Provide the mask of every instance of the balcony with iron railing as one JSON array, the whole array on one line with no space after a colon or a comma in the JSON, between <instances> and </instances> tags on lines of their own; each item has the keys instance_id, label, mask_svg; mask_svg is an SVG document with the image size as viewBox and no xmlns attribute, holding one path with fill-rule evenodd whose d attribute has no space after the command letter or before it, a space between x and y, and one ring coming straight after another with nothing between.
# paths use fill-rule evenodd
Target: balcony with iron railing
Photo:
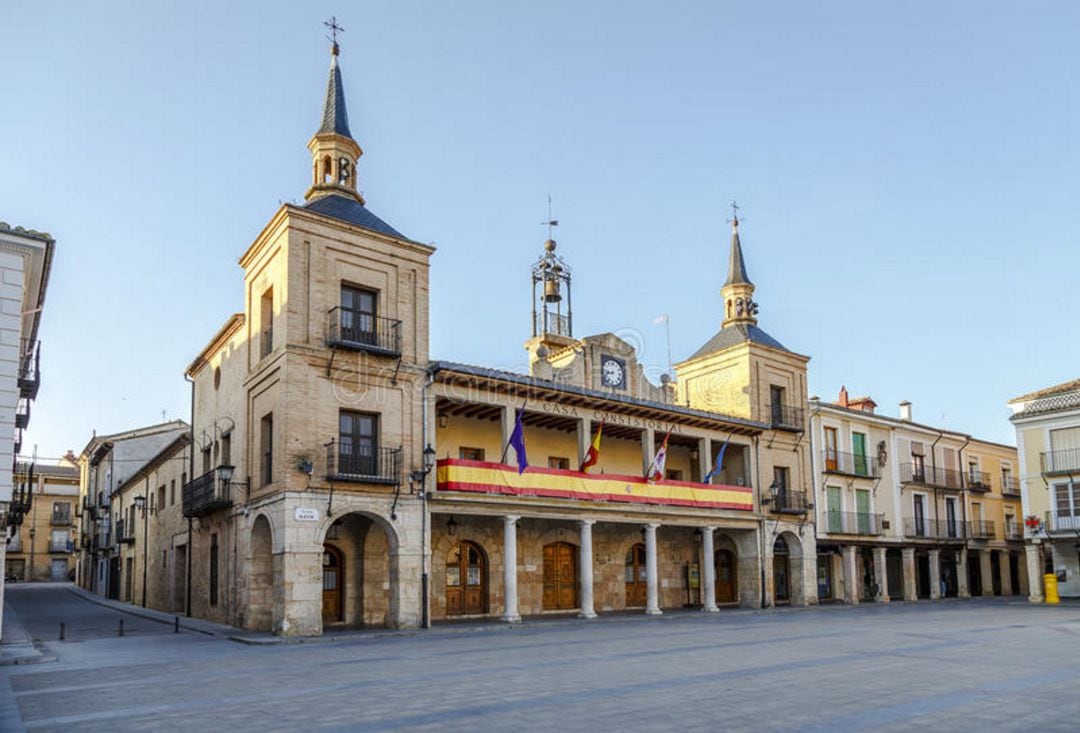
<instances>
[{"instance_id":1,"label":"balcony with iron railing","mask_svg":"<svg viewBox=\"0 0 1080 733\"><path fill-rule=\"evenodd\" d=\"M992 489L990 474L987 472L970 469L965 476L965 483L967 488L973 491L984 492L988 492Z\"/></svg>"},{"instance_id":2,"label":"balcony with iron railing","mask_svg":"<svg viewBox=\"0 0 1080 733\"><path fill-rule=\"evenodd\" d=\"M27 398L19 398L14 417L15 427L19 429L24 429L28 427L30 419L31 407L31 401Z\"/></svg>"},{"instance_id":3,"label":"balcony with iron railing","mask_svg":"<svg viewBox=\"0 0 1080 733\"><path fill-rule=\"evenodd\" d=\"M1074 533L1080 533L1080 508L1071 513L1052 511L1047 512L1045 516L1046 521L1044 525L1048 532L1053 533L1063 532Z\"/></svg>"},{"instance_id":4,"label":"balcony with iron railing","mask_svg":"<svg viewBox=\"0 0 1080 733\"><path fill-rule=\"evenodd\" d=\"M804 431L804 411L802 407L775 402L769 405L768 412L770 427L775 429L798 432Z\"/></svg>"},{"instance_id":5,"label":"balcony with iron railing","mask_svg":"<svg viewBox=\"0 0 1080 733\"><path fill-rule=\"evenodd\" d=\"M399 358L401 354L401 320L380 317L370 313L338 306L329 310L326 340L327 345L331 347L365 352Z\"/></svg>"},{"instance_id":6,"label":"balcony with iron railing","mask_svg":"<svg viewBox=\"0 0 1080 733\"><path fill-rule=\"evenodd\" d=\"M1045 474L1054 474L1075 472L1080 474L1080 449L1064 449L1040 453L1041 472Z\"/></svg>"},{"instance_id":7,"label":"balcony with iron railing","mask_svg":"<svg viewBox=\"0 0 1080 733\"><path fill-rule=\"evenodd\" d=\"M995 539L995 530L993 521L981 520L974 520L969 522L970 534L970 539L983 540Z\"/></svg>"},{"instance_id":8,"label":"balcony with iron railing","mask_svg":"<svg viewBox=\"0 0 1080 733\"><path fill-rule=\"evenodd\" d=\"M913 517L904 517L904 533L907 538L934 540L951 542L966 540L968 533L966 523L959 520L924 519L920 522Z\"/></svg>"},{"instance_id":9,"label":"balcony with iron railing","mask_svg":"<svg viewBox=\"0 0 1080 733\"><path fill-rule=\"evenodd\" d=\"M1019 482L1016 477L1009 475L1002 475L1002 494L1005 496L1012 496L1017 497L1021 496L1021 492Z\"/></svg>"},{"instance_id":10,"label":"balcony with iron railing","mask_svg":"<svg viewBox=\"0 0 1080 733\"><path fill-rule=\"evenodd\" d=\"M19 553L23 551L23 548L20 534L16 533L7 539L6 551L8 554L15 553Z\"/></svg>"},{"instance_id":11,"label":"balcony with iron railing","mask_svg":"<svg viewBox=\"0 0 1080 733\"><path fill-rule=\"evenodd\" d=\"M766 499L772 511L776 513L787 514L805 514L810 510L806 491L783 488L775 489L771 497Z\"/></svg>"},{"instance_id":12,"label":"balcony with iron railing","mask_svg":"<svg viewBox=\"0 0 1080 733\"><path fill-rule=\"evenodd\" d=\"M1005 539L1011 541L1018 541L1024 539L1024 530L1023 526L1015 522L1005 525Z\"/></svg>"},{"instance_id":13,"label":"balcony with iron railing","mask_svg":"<svg viewBox=\"0 0 1080 733\"><path fill-rule=\"evenodd\" d=\"M223 465L209 471L182 486L182 512L184 517L200 517L233 506L232 492L234 485L232 481L233 467Z\"/></svg>"},{"instance_id":14,"label":"balcony with iron railing","mask_svg":"<svg viewBox=\"0 0 1080 733\"><path fill-rule=\"evenodd\" d=\"M901 463L900 468L901 483L923 485L938 488L958 490L962 489L962 476L960 470L942 468L923 464L911 463Z\"/></svg>"},{"instance_id":15,"label":"balcony with iron railing","mask_svg":"<svg viewBox=\"0 0 1080 733\"><path fill-rule=\"evenodd\" d=\"M74 548L69 540L54 540L50 539L49 544L49 552L54 554L58 553L67 554L73 551Z\"/></svg>"},{"instance_id":16,"label":"balcony with iron railing","mask_svg":"<svg viewBox=\"0 0 1080 733\"><path fill-rule=\"evenodd\" d=\"M17 382L21 397L28 399L35 399L40 386L40 342L23 339L21 345Z\"/></svg>"},{"instance_id":17,"label":"balcony with iron railing","mask_svg":"<svg viewBox=\"0 0 1080 733\"><path fill-rule=\"evenodd\" d=\"M337 440L332 440L327 446L327 480L396 486L401 483L402 458L402 448L377 448L359 452L351 446L342 446Z\"/></svg>"},{"instance_id":18,"label":"balcony with iron railing","mask_svg":"<svg viewBox=\"0 0 1080 733\"><path fill-rule=\"evenodd\" d=\"M855 512L827 511L825 517L824 526L820 527L822 531L833 534L878 536L882 534L882 524L885 514L876 514L865 512Z\"/></svg>"},{"instance_id":19,"label":"balcony with iron railing","mask_svg":"<svg viewBox=\"0 0 1080 733\"><path fill-rule=\"evenodd\" d=\"M116 530L115 535L117 543L122 544L131 544L135 542L135 532L134 523L123 519L119 519L116 524Z\"/></svg>"},{"instance_id":20,"label":"balcony with iron railing","mask_svg":"<svg viewBox=\"0 0 1080 733\"><path fill-rule=\"evenodd\" d=\"M867 478L880 478L881 474L880 463L876 457L869 457L864 455L825 449L822 454L824 469L828 473Z\"/></svg>"}]
</instances>

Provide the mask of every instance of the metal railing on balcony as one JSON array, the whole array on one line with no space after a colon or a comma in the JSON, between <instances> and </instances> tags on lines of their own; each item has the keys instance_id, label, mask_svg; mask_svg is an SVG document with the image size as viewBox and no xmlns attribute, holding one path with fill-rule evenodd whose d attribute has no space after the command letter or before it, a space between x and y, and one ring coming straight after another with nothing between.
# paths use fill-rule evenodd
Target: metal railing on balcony
<instances>
[{"instance_id":1,"label":"metal railing on balcony","mask_svg":"<svg viewBox=\"0 0 1080 733\"><path fill-rule=\"evenodd\" d=\"M882 535L882 522L885 514L878 514L859 512L826 511L824 526L819 529L832 534L865 535L873 536Z\"/></svg>"},{"instance_id":2,"label":"metal railing on balcony","mask_svg":"<svg viewBox=\"0 0 1080 733\"><path fill-rule=\"evenodd\" d=\"M381 317L365 312L339 306L329 310L326 341L329 346L392 356L401 356L401 320Z\"/></svg>"},{"instance_id":3,"label":"metal railing on balcony","mask_svg":"<svg viewBox=\"0 0 1080 733\"><path fill-rule=\"evenodd\" d=\"M920 522L913 517L904 517L904 533L908 538L953 541L960 541L966 539L968 535L968 529L965 522L958 520L941 519L937 520L924 518Z\"/></svg>"},{"instance_id":4,"label":"metal railing on balcony","mask_svg":"<svg viewBox=\"0 0 1080 733\"><path fill-rule=\"evenodd\" d=\"M974 520L969 522L970 532L970 538L975 539L995 539L995 533L994 522L985 520Z\"/></svg>"},{"instance_id":5,"label":"metal railing on balcony","mask_svg":"<svg viewBox=\"0 0 1080 733\"><path fill-rule=\"evenodd\" d=\"M1002 475L1002 494L1008 496L1020 496L1021 492L1018 479L1016 477L1009 475Z\"/></svg>"},{"instance_id":6,"label":"metal railing on balcony","mask_svg":"<svg viewBox=\"0 0 1080 733\"><path fill-rule=\"evenodd\" d=\"M72 523L72 514L69 506L62 509L54 509L51 516L50 523L51 526L70 526Z\"/></svg>"},{"instance_id":7,"label":"metal railing on balcony","mask_svg":"<svg viewBox=\"0 0 1080 733\"><path fill-rule=\"evenodd\" d=\"M184 517L199 517L233 506L232 491L235 485L231 480L233 473L233 466L219 466L182 486L182 512Z\"/></svg>"},{"instance_id":8,"label":"metal railing on balcony","mask_svg":"<svg viewBox=\"0 0 1080 733\"><path fill-rule=\"evenodd\" d=\"M778 490L771 495L770 507L773 512L791 514L805 514L808 510L808 505L807 494L805 491L786 488Z\"/></svg>"},{"instance_id":9,"label":"metal railing on balcony","mask_svg":"<svg viewBox=\"0 0 1080 733\"><path fill-rule=\"evenodd\" d=\"M825 449L822 453L823 463L826 472L868 478L879 478L881 474L880 464L877 458L863 455Z\"/></svg>"},{"instance_id":10,"label":"metal railing on balcony","mask_svg":"<svg viewBox=\"0 0 1080 733\"><path fill-rule=\"evenodd\" d=\"M1043 473L1051 474L1056 473L1080 472L1080 449L1066 449L1044 452L1040 454L1041 469Z\"/></svg>"},{"instance_id":11,"label":"metal railing on balcony","mask_svg":"<svg viewBox=\"0 0 1080 733\"><path fill-rule=\"evenodd\" d=\"M31 402L28 398L22 397L18 401L14 418L16 428L21 429L27 428L30 420Z\"/></svg>"},{"instance_id":12,"label":"metal railing on balcony","mask_svg":"<svg viewBox=\"0 0 1080 733\"><path fill-rule=\"evenodd\" d=\"M770 428L795 431L804 431L804 411L802 407L775 402L769 405L768 411L770 423Z\"/></svg>"},{"instance_id":13,"label":"metal railing on balcony","mask_svg":"<svg viewBox=\"0 0 1080 733\"><path fill-rule=\"evenodd\" d=\"M21 397L32 399L36 398L40 384L40 342L23 339L21 345L17 382Z\"/></svg>"},{"instance_id":14,"label":"metal railing on balcony","mask_svg":"<svg viewBox=\"0 0 1080 733\"><path fill-rule=\"evenodd\" d=\"M398 485L401 481L402 457L402 448L378 448L365 451L358 451L351 446L345 448L335 440L327 444L327 478L333 480L389 485Z\"/></svg>"},{"instance_id":15,"label":"metal railing on balcony","mask_svg":"<svg viewBox=\"0 0 1080 733\"><path fill-rule=\"evenodd\" d=\"M1046 520L1044 525L1049 532L1080 532L1080 509L1072 514L1060 513L1056 511L1047 512L1045 516Z\"/></svg>"},{"instance_id":16,"label":"metal railing on balcony","mask_svg":"<svg viewBox=\"0 0 1080 733\"><path fill-rule=\"evenodd\" d=\"M976 470L969 470L965 475L965 484L967 488L973 491L988 492L992 489L990 474L987 472Z\"/></svg>"},{"instance_id":17,"label":"metal railing on balcony","mask_svg":"<svg viewBox=\"0 0 1080 733\"><path fill-rule=\"evenodd\" d=\"M940 488L960 490L962 486L962 476L960 471L955 469L949 469L914 463L902 463L900 466L901 482L920 484Z\"/></svg>"},{"instance_id":18,"label":"metal railing on balcony","mask_svg":"<svg viewBox=\"0 0 1080 733\"><path fill-rule=\"evenodd\" d=\"M20 535L16 534L7 540L6 551L9 554L22 552L23 548Z\"/></svg>"},{"instance_id":19,"label":"metal railing on balcony","mask_svg":"<svg viewBox=\"0 0 1080 733\"><path fill-rule=\"evenodd\" d=\"M1024 531L1023 526L1014 522L1011 524L1006 524L1005 529L1005 540L1024 540Z\"/></svg>"},{"instance_id":20,"label":"metal railing on balcony","mask_svg":"<svg viewBox=\"0 0 1080 733\"><path fill-rule=\"evenodd\" d=\"M66 554L72 552L74 549L73 544L68 540L50 540L49 545L49 553L62 553Z\"/></svg>"},{"instance_id":21,"label":"metal railing on balcony","mask_svg":"<svg viewBox=\"0 0 1080 733\"><path fill-rule=\"evenodd\" d=\"M122 519L117 521L115 535L117 543L122 544L130 544L135 542L134 526L132 522Z\"/></svg>"}]
</instances>

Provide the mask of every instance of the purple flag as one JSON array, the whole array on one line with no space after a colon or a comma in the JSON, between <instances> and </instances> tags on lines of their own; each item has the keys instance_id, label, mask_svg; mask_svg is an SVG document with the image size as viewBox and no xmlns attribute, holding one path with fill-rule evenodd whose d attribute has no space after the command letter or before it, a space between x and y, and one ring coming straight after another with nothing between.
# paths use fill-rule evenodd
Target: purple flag
<instances>
[{"instance_id":1,"label":"purple flag","mask_svg":"<svg viewBox=\"0 0 1080 733\"><path fill-rule=\"evenodd\" d=\"M508 445L514 449L517 459L519 475L528 467L524 437L523 420L524 410L522 409L517 411L515 426L509 439Z\"/></svg>"}]
</instances>

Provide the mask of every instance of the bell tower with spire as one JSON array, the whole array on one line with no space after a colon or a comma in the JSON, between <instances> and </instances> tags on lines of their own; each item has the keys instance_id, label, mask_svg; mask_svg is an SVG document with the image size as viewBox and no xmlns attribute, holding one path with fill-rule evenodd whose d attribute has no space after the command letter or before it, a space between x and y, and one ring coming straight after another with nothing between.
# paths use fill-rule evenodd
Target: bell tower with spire
<instances>
[{"instance_id":1,"label":"bell tower with spire","mask_svg":"<svg viewBox=\"0 0 1080 733\"><path fill-rule=\"evenodd\" d=\"M722 299L724 304L724 316L722 327L739 324L757 325L758 304L753 301L754 286L747 274L738 231L739 222L736 208L735 213L732 220L732 235L727 278L721 290Z\"/></svg>"},{"instance_id":2,"label":"bell tower with spire","mask_svg":"<svg viewBox=\"0 0 1080 733\"><path fill-rule=\"evenodd\" d=\"M308 202L327 195L337 194L353 198L362 205L366 203L357 188L357 163L363 151L350 132L341 74L338 63L340 48L336 40L336 34L341 28L335 23L332 27L334 38L331 49L331 61L321 126L308 143L313 159L313 183L304 196Z\"/></svg>"}]
</instances>

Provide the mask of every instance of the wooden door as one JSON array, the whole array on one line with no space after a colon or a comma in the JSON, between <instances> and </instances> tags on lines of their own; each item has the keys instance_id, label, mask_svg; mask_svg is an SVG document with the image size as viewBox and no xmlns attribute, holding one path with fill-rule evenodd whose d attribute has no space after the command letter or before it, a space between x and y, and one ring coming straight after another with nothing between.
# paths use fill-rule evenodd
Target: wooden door
<instances>
[{"instance_id":1,"label":"wooden door","mask_svg":"<svg viewBox=\"0 0 1080 733\"><path fill-rule=\"evenodd\" d=\"M628 608L645 606L647 594L646 575L646 553L644 543L637 543L630 548L625 560L625 606Z\"/></svg>"},{"instance_id":2,"label":"wooden door","mask_svg":"<svg viewBox=\"0 0 1080 733\"><path fill-rule=\"evenodd\" d=\"M567 543L557 542L543 546L543 609L548 610L567 610L577 608L577 556L576 547Z\"/></svg>"},{"instance_id":3,"label":"wooden door","mask_svg":"<svg viewBox=\"0 0 1080 733\"><path fill-rule=\"evenodd\" d=\"M837 432L835 428L826 427L824 430L825 454L825 465L827 471L837 471L838 465Z\"/></svg>"},{"instance_id":4,"label":"wooden door","mask_svg":"<svg viewBox=\"0 0 1080 733\"><path fill-rule=\"evenodd\" d=\"M323 561L323 596L322 615L324 623L335 623L343 620L342 588L343 582L343 557L341 553L336 547L326 544L324 548Z\"/></svg>"},{"instance_id":5,"label":"wooden door","mask_svg":"<svg viewBox=\"0 0 1080 733\"><path fill-rule=\"evenodd\" d=\"M773 560L774 576L774 593L775 603L780 604L790 602L790 574L789 551L785 541L782 537L778 537L774 544L774 556Z\"/></svg>"},{"instance_id":6,"label":"wooden door","mask_svg":"<svg viewBox=\"0 0 1080 733\"><path fill-rule=\"evenodd\" d=\"M451 550L447 557L446 574L446 595L447 615L474 615L487 613L487 577L486 558L480 547L468 541L460 543Z\"/></svg>"},{"instance_id":7,"label":"wooden door","mask_svg":"<svg viewBox=\"0 0 1080 733\"><path fill-rule=\"evenodd\" d=\"M737 569L735 555L731 550L720 549L715 552L715 599L717 603L733 603L737 601Z\"/></svg>"}]
</instances>

